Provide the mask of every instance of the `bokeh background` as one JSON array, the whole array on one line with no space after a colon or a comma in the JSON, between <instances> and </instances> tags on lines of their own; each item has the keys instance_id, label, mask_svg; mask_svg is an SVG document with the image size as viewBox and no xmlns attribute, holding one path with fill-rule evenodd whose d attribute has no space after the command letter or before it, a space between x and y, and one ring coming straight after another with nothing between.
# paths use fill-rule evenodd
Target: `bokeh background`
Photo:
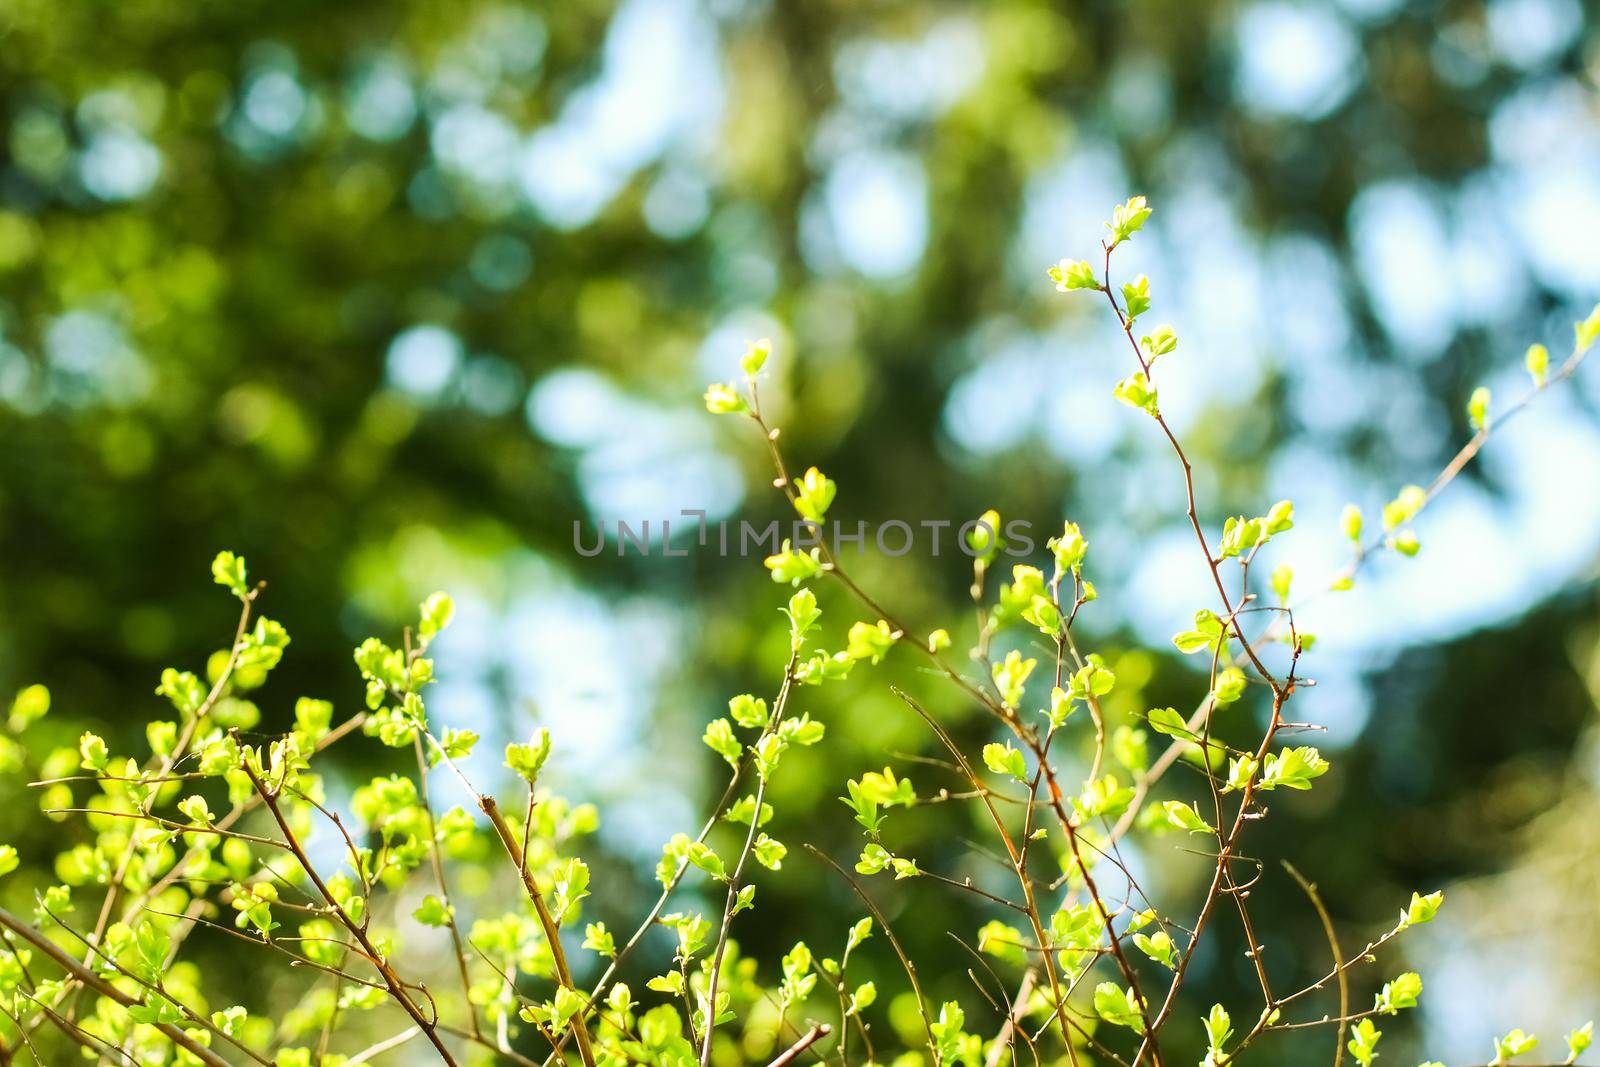
<instances>
[{"instance_id":1,"label":"bokeh background","mask_svg":"<svg viewBox=\"0 0 1600 1067\"><path fill-rule=\"evenodd\" d=\"M1144 192L1157 212L1117 269L1151 276L1157 310L1184 338L1162 386L1163 407L1195 456L1205 521L1294 496L1300 525L1272 556L1314 582L1342 562L1336 515L1348 500L1373 510L1405 482L1426 481L1466 437L1464 399L1478 383L1519 393L1521 351L1537 339L1561 356L1600 288L1600 10L1577 0L1137 0L1127 3L392 0L344 4L0 1L0 684L48 683L63 736L87 727L138 738L161 666L195 667L231 634L233 612L205 575L217 548L244 553L295 641L262 706L281 719L300 693L360 704L349 648L368 633L393 634L433 588L457 597L432 712L500 744L545 722L558 737L557 784L606 812L592 863L605 875L594 909L618 928L640 909L661 840L694 824L721 777L698 732L732 692L769 690L781 668L780 595L757 562L692 548L685 558L576 554L572 527L675 516L682 507L759 523L782 514L756 436L702 411L704 383L731 377L746 338L776 338L768 395L791 458L837 479L841 519L967 519L992 506L1046 530L1067 516L1085 525L1101 597L1079 624L1122 677L1114 714L1194 700L1203 686L1166 640L1207 599L1170 454L1146 420L1109 399L1126 357L1100 308L1053 293L1043 267L1093 250L1112 203ZM1535 1026L1550 1043L1600 1005L1599 806L1600 374L1591 368L1509 426L1422 522L1419 558L1384 561L1302 619L1319 637L1298 715L1322 723L1335 770L1310 794L1279 804L1253 845L1317 879L1351 947L1387 926L1411 889L1448 888L1446 915L1402 951L1430 983L1417 1021L1386 1024L1386 1054L1480 1062L1491 1030ZM797 844L852 850L842 779L932 745L885 684L911 686L976 743L988 727L901 655L803 703L831 732L780 776L776 830L792 853L740 940L768 960L801 936L832 945L859 907ZM939 988L984 1016L947 929L970 935L991 915L936 886L899 884L879 896ZM970 636L966 561L947 552L851 564L906 619ZM1327 969L1321 929L1291 881L1272 864L1253 898L1279 986ZM974 814L939 806L898 821L904 851L953 876L991 877ZM1206 1000L1249 1005L1253 980L1227 916L1193 971ZM1202 890L1181 853L1131 852L1180 916ZM1279 1062L1325 1062L1331 1038L1279 1043ZM352 776L387 766L360 745L341 758ZM829 594L833 641L858 610ZM900 760L924 793L955 782ZM893 958L869 952L862 966L893 986Z\"/></svg>"}]
</instances>

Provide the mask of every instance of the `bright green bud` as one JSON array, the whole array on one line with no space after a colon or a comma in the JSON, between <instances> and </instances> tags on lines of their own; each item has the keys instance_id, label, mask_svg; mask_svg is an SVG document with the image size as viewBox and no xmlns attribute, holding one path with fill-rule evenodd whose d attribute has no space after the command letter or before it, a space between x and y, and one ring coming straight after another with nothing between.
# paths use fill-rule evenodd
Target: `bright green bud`
<instances>
[{"instance_id":1,"label":"bright green bud","mask_svg":"<svg viewBox=\"0 0 1600 1067\"><path fill-rule=\"evenodd\" d=\"M1085 260L1070 260L1064 258L1055 266L1048 269L1047 274L1056 285L1057 291L1064 292L1082 289L1098 290L1100 286L1093 273L1092 267Z\"/></svg>"},{"instance_id":2,"label":"bright green bud","mask_svg":"<svg viewBox=\"0 0 1600 1067\"><path fill-rule=\"evenodd\" d=\"M748 344L747 349L740 362L741 368L745 376L753 378L762 369L771 353L772 343L769 338L762 338Z\"/></svg>"},{"instance_id":3,"label":"bright green bud","mask_svg":"<svg viewBox=\"0 0 1600 1067\"><path fill-rule=\"evenodd\" d=\"M1600 339L1600 304L1597 304L1586 319L1575 325L1575 347L1579 354L1585 352Z\"/></svg>"},{"instance_id":4,"label":"bright green bud","mask_svg":"<svg viewBox=\"0 0 1600 1067\"><path fill-rule=\"evenodd\" d=\"M793 504L801 516L814 522L821 522L824 517L836 494L836 485L815 467L810 467L796 485L797 496Z\"/></svg>"},{"instance_id":5,"label":"bright green bud","mask_svg":"<svg viewBox=\"0 0 1600 1067\"><path fill-rule=\"evenodd\" d=\"M507 744L505 765L531 784L535 782L551 751L551 739L548 729L540 727L528 744Z\"/></svg>"},{"instance_id":6,"label":"bright green bud","mask_svg":"<svg viewBox=\"0 0 1600 1067\"><path fill-rule=\"evenodd\" d=\"M1054 554L1057 575L1062 576L1069 572L1079 575L1087 550L1087 541L1076 523L1066 522L1061 536L1050 539L1047 544Z\"/></svg>"},{"instance_id":7,"label":"bright green bud","mask_svg":"<svg viewBox=\"0 0 1600 1067\"><path fill-rule=\"evenodd\" d=\"M1384 506L1383 513L1384 529L1392 530L1415 517L1427 503L1427 493L1421 486L1409 485L1401 490L1395 500Z\"/></svg>"},{"instance_id":8,"label":"bright green bud","mask_svg":"<svg viewBox=\"0 0 1600 1067\"><path fill-rule=\"evenodd\" d=\"M880 619L875 625L859 621L853 624L848 633L846 651L851 658L857 660L868 659L875 664L881 661L901 634L893 630L888 622Z\"/></svg>"},{"instance_id":9,"label":"bright green bud","mask_svg":"<svg viewBox=\"0 0 1600 1067\"><path fill-rule=\"evenodd\" d=\"M1131 323L1150 308L1149 280L1146 275L1141 274L1131 282L1123 284L1122 290L1127 318Z\"/></svg>"},{"instance_id":10,"label":"bright green bud","mask_svg":"<svg viewBox=\"0 0 1600 1067\"><path fill-rule=\"evenodd\" d=\"M793 550L790 540L785 539L780 552L765 559L764 565L771 573L773 581L797 586L820 573L822 567L819 550L814 548L809 553Z\"/></svg>"},{"instance_id":11,"label":"bright green bud","mask_svg":"<svg viewBox=\"0 0 1600 1067\"><path fill-rule=\"evenodd\" d=\"M744 398L739 395L732 384L713 383L707 389L704 395L705 408L712 414L742 413L748 410L748 406Z\"/></svg>"},{"instance_id":12,"label":"bright green bud","mask_svg":"<svg viewBox=\"0 0 1600 1067\"><path fill-rule=\"evenodd\" d=\"M1536 387L1542 387L1547 380L1549 361L1549 351L1544 345L1536 343L1529 346L1525 355L1524 364Z\"/></svg>"},{"instance_id":13,"label":"bright green bud","mask_svg":"<svg viewBox=\"0 0 1600 1067\"><path fill-rule=\"evenodd\" d=\"M419 607L420 621L417 633L423 642L428 642L449 625L453 618L455 608L451 597L442 592L434 592Z\"/></svg>"},{"instance_id":14,"label":"bright green bud","mask_svg":"<svg viewBox=\"0 0 1600 1067\"><path fill-rule=\"evenodd\" d=\"M1293 568L1285 563L1273 569L1270 579L1272 589L1280 602L1286 602L1289 598L1293 574Z\"/></svg>"},{"instance_id":15,"label":"bright green bud","mask_svg":"<svg viewBox=\"0 0 1600 1067\"><path fill-rule=\"evenodd\" d=\"M1144 373L1140 372L1127 377L1117 384L1113 391L1113 397L1132 407L1142 410L1153 417L1159 417L1157 390Z\"/></svg>"},{"instance_id":16,"label":"bright green bud","mask_svg":"<svg viewBox=\"0 0 1600 1067\"><path fill-rule=\"evenodd\" d=\"M13 701L7 723L9 729L14 733L19 733L46 715L51 707L51 697L47 686L35 684L26 687L19 691Z\"/></svg>"},{"instance_id":17,"label":"bright green bud","mask_svg":"<svg viewBox=\"0 0 1600 1067\"><path fill-rule=\"evenodd\" d=\"M1340 529L1344 536L1352 542L1359 542L1363 530L1364 520L1361 509L1353 504L1348 504L1343 510L1340 517Z\"/></svg>"},{"instance_id":18,"label":"bright green bud","mask_svg":"<svg viewBox=\"0 0 1600 1067\"><path fill-rule=\"evenodd\" d=\"M1112 234L1115 244L1126 240L1139 231L1152 212L1145 196L1134 196L1114 209L1111 221L1106 224Z\"/></svg>"},{"instance_id":19,"label":"bright green bud","mask_svg":"<svg viewBox=\"0 0 1600 1067\"><path fill-rule=\"evenodd\" d=\"M227 588L237 596L243 597L248 594L246 567L244 559L229 551L222 551L217 554L212 563L211 570L214 582Z\"/></svg>"},{"instance_id":20,"label":"bright green bud","mask_svg":"<svg viewBox=\"0 0 1600 1067\"><path fill-rule=\"evenodd\" d=\"M105 769L109 761L107 746L102 737L90 732L86 732L81 735L79 746L82 769L101 771Z\"/></svg>"},{"instance_id":21,"label":"bright green bud","mask_svg":"<svg viewBox=\"0 0 1600 1067\"><path fill-rule=\"evenodd\" d=\"M1491 392L1487 387L1481 386L1474 390L1469 399L1467 408L1470 424L1475 431L1482 431L1488 428L1489 422L1489 409L1491 401Z\"/></svg>"},{"instance_id":22,"label":"bright green bud","mask_svg":"<svg viewBox=\"0 0 1600 1067\"><path fill-rule=\"evenodd\" d=\"M1141 346L1145 352L1149 361L1153 363L1158 357L1171 353L1177 347L1178 341L1177 335L1171 326L1163 325L1156 328L1154 332L1141 338Z\"/></svg>"}]
</instances>

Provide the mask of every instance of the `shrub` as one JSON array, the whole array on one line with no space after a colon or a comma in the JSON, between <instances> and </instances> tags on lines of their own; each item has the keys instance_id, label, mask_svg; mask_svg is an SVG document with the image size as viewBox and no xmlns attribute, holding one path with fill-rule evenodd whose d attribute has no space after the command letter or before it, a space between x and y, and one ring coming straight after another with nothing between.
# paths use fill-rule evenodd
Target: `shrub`
<instances>
[{"instance_id":1,"label":"shrub","mask_svg":"<svg viewBox=\"0 0 1600 1067\"><path fill-rule=\"evenodd\" d=\"M764 1049L778 1067L798 1059L979 1065L1026 1057L1060 1063L1163 1064L1163 1036L1178 1027L1205 1035L1208 1067L1230 1063L1284 1031L1328 1027L1338 1054L1368 1066L1379 1053L1384 1019L1417 1006L1424 981L1411 971L1389 977L1369 1008L1350 1000L1350 979L1407 930L1434 919L1444 894L1415 891L1388 932L1347 953L1314 885L1290 869L1326 931L1331 960L1322 979L1290 993L1275 987L1249 915L1259 865L1242 850L1271 793L1288 805L1330 769L1319 749L1284 738L1315 638L1297 626L1293 572L1279 566L1258 592L1250 569L1265 545L1292 532L1295 506L1286 500L1208 532L1199 519L1189 458L1162 412L1158 370L1181 354L1172 328L1140 326L1152 306L1148 279L1113 284L1113 254L1151 214L1141 196L1115 208L1100 261L1064 260L1048 272L1058 289L1104 299L1127 341L1132 365L1113 396L1149 416L1182 470L1187 518L1214 597L1172 642L1204 667L1205 685L1190 707L1149 709L1144 726L1110 729L1101 702L1118 683L1108 661L1081 647L1073 624L1095 602L1087 532L1069 521L1049 543L1049 567L998 568L1005 533L994 511L966 529L979 621L970 669L951 658L949 632L915 633L847 574L825 544L784 547L764 562L787 596L789 652L771 697L734 695L703 741L729 768L721 799L696 834L679 833L663 846L655 905L627 932L582 918L592 876L580 854L597 815L540 787L555 746L547 730L506 748L502 762L523 787L498 797L481 790L477 735L429 716L430 646L454 615L448 596L431 595L397 645L371 637L354 650L367 706L337 722L329 702L299 698L290 732L262 740L255 698L290 644L286 629L257 611L262 589L233 552L216 556L211 575L241 606L235 637L197 673L168 668L156 688L172 712L146 725L148 757L119 752L90 732L72 749L38 744L50 694L36 685L16 696L0 764L33 780L44 817L67 821L53 865L60 884L38 886L31 915L0 908L3 1058L59 1062L75 1044L87 1058L142 1064L356 1065L406 1045L457 1062L706 1065ZM757 878L782 869L791 849L768 833L772 781L790 750L824 742L825 725L791 709L798 687L829 684L892 653L918 657L993 723L1000 739L968 752L912 692L895 691L966 784L960 799L981 806L1016 887L1005 893L947 876L896 850L892 819L922 798L892 765L842 782L843 801L864 839L852 870L818 852L860 898L865 913L828 956L799 943L779 960L741 959L732 932L757 906ZM955 1001L933 1004L874 897L904 879L926 879L978 897L994 917L974 933L975 950L1011 976L1016 991L995 1027L978 1023ZM1417 519L1507 419L1574 370L1600 335L1600 308L1579 325L1571 356L1552 372L1543 346L1528 349L1529 395L1497 411L1485 389L1470 398L1471 438L1432 484L1402 488L1374 526L1352 507L1340 518L1351 560L1310 596L1337 594L1382 552L1417 553ZM184 959L185 940L202 928L238 939L252 969L275 963L300 985L298 1005L278 1019L215 1003L206 975ZM763 436L781 488L802 520L821 525L835 504L835 484L814 467L792 479L757 387L771 345L756 342L743 360L746 381L710 387L708 411L748 418ZM1210 882L1197 914L1180 920L1150 900L1115 846L1131 833L1211 856ZM1242 924L1261 1001L1224 1006L1185 982L1202 936L1231 915ZM391 750L400 768L355 789L346 814L329 805L317 768L329 747L363 738ZM914 1020L884 1031L876 982L855 980L851 960L879 945L902 963ZM676 936L674 963L636 990L618 979L625 961L656 926ZM826 622L808 582L838 581L868 612L845 627ZM1258 703L1267 726L1242 748L1213 735L1214 722ZM1089 773L1067 781L1051 746L1069 732L1092 739ZM721 907L709 915L674 906L689 879L714 888ZM1030 635L1044 657L990 654L994 637L1012 627ZM473 808L437 809L428 782L441 774L460 783ZM1516 1030L1493 1041L1495 1064L1534 1049L1535 1037ZM1172 792L1166 772L1183 763L1205 784L1199 796ZM1571 1063L1590 1042L1588 1024L1567 1036ZM1309 1008L1315 993L1337 990L1337 1014ZM401 944L405 917L435 933ZM18 869L18 850L2 845L0 876ZM736 830L720 853L710 842L718 826ZM429 948L450 961L428 969ZM519 890L509 908L498 886Z\"/></svg>"}]
</instances>

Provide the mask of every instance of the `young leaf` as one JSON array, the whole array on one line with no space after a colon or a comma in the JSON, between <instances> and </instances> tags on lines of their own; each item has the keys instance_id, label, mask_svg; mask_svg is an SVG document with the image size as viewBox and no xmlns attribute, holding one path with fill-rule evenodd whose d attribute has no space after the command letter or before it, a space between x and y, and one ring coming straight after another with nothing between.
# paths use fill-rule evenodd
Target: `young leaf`
<instances>
[{"instance_id":1,"label":"young leaf","mask_svg":"<svg viewBox=\"0 0 1600 1067\"><path fill-rule=\"evenodd\" d=\"M1162 806L1169 824L1179 829L1194 833L1214 833L1213 828L1187 803L1176 800L1167 800Z\"/></svg>"},{"instance_id":2,"label":"young leaf","mask_svg":"<svg viewBox=\"0 0 1600 1067\"><path fill-rule=\"evenodd\" d=\"M1378 1054L1376 1048L1382 1033L1378 1030L1370 1019L1361 1019L1352 1026L1350 1031L1351 1037L1347 1044L1347 1048L1353 1058L1363 1067L1369 1067Z\"/></svg>"},{"instance_id":3,"label":"young leaf","mask_svg":"<svg viewBox=\"0 0 1600 1067\"><path fill-rule=\"evenodd\" d=\"M1108 1023L1129 1028L1138 1033L1143 1033L1143 1022L1138 999L1131 988L1125 990L1111 982L1102 982L1096 987L1093 1002L1096 1013Z\"/></svg>"},{"instance_id":4,"label":"young leaf","mask_svg":"<svg viewBox=\"0 0 1600 1067\"><path fill-rule=\"evenodd\" d=\"M1046 271L1058 292L1066 292L1083 289L1095 290L1101 288L1088 261L1063 259Z\"/></svg>"}]
</instances>

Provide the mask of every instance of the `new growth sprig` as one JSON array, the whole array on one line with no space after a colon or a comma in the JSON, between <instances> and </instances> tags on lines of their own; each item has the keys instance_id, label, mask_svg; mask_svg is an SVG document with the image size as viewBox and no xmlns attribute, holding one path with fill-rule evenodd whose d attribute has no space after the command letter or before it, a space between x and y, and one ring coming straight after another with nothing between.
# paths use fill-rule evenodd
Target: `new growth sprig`
<instances>
[{"instance_id":1,"label":"new growth sprig","mask_svg":"<svg viewBox=\"0 0 1600 1067\"><path fill-rule=\"evenodd\" d=\"M768 690L720 695L700 734L714 797L705 815L663 843L650 906L634 920L614 917L623 898L588 847L600 813L550 790L562 764L562 723L540 726L487 757L476 732L432 709L436 642L456 616L448 595L425 597L408 628L354 649L354 710L321 696L276 694L270 684L292 644L285 626L259 613L264 590L234 552L217 555L210 576L239 610L230 640L202 662L159 671L142 731L63 731L43 685L17 692L0 743L0 772L29 783L49 831L0 843L0 889L17 908L0 908L0 1066L85 1059L136 1066L354 1067L394 1053L452 1065L731 1067L737 1063L992 1067L1021 1062L1162 1067L1183 1047L1204 1048L1204 1067L1277 1056L1295 1034L1315 1034L1334 1063L1372 1064L1394 1019L1426 1003L1423 975L1390 960L1395 941L1440 914L1442 891L1414 891L1376 935L1342 939L1313 879L1252 854L1253 828L1322 787L1333 761L1293 737L1285 706L1315 697L1302 668L1316 652L1286 563L1252 583L1259 557L1280 552L1307 518L1282 499L1215 522L1197 499L1192 462L1161 408L1168 361L1191 357L1173 325L1145 326L1159 300L1147 277L1116 278L1114 253L1150 223L1152 207L1137 196L1114 209L1099 255L1049 269L1057 290L1103 301L1127 343L1125 375L1107 390L1168 444L1175 464L1171 507L1192 536L1207 589L1172 642L1192 690L1177 706L1149 707L1137 657L1099 646L1085 627L1099 603L1094 529L1066 518L1037 558L998 567L1008 534L997 509L968 524L971 619L913 620L857 582L827 545L782 544L765 562L782 633ZM1600 309L1578 324L1571 354L1555 368L1542 345L1527 350L1528 393L1503 408L1482 388L1467 401L1471 436L1434 480L1400 489L1372 524L1352 505L1337 520L1351 559L1311 596L1344 589L1381 553L1416 554L1425 509L1514 415L1576 370L1600 337ZM927 749L838 771L824 812L779 810L797 752L828 741L816 687L874 683L872 668L907 657L920 669L916 683L889 687ZM811 862L847 887L864 909L816 952L803 940L774 960L745 956L738 936L769 898L762 885ZM817 526L860 502L814 465L793 477L759 390L773 346L760 340L741 359L742 380L706 390L707 410L750 419L796 521ZM1274 962L1251 902L1292 883L1327 942L1331 963L1297 989ZM982 918L952 932L949 957L918 963L900 936L917 913L883 907L886 896L961 893ZM1237 922L1255 989L1247 1002L1206 989L1192 965L1220 924ZM1199 902L1174 907L1139 875L1159 848L1201 865ZM967 875L910 829L929 819L949 842L964 840L963 805L987 837L971 853L998 862L994 877ZM201 966L221 945L262 976L236 1004ZM1532 1033L1484 1035L1485 1055L1499 1067L1542 1047ZM796 835L829 817L860 839L839 857ZM1591 1023L1567 1034L1565 1063L1575 1063L1593 1041ZM359 780L332 753L362 745ZM826 610L816 590L828 582L843 592ZM971 979L976 997L950 995L954 978Z\"/></svg>"},{"instance_id":2,"label":"new growth sprig","mask_svg":"<svg viewBox=\"0 0 1600 1067\"><path fill-rule=\"evenodd\" d=\"M1271 604L1251 586L1251 569L1261 551L1296 527L1295 505L1286 499L1208 531L1196 498L1193 464L1161 409L1158 369L1181 353L1175 327L1141 325L1155 303L1148 277L1114 280L1113 253L1139 233L1153 214L1144 197L1134 197L1114 208L1097 265L1066 258L1047 271L1058 292L1101 295L1126 339L1132 368L1111 390L1113 397L1151 419L1174 455L1183 480L1182 510L1217 598L1194 608L1194 626L1173 636L1175 648L1206 663L1204 690L1191 713L1161 707L1115 727L1104 703L1118 683L1109 659L1081 649L1073 624L1099 594L1085 573L1090 538L1070 520L1049 544L1052 571L1020 563L989 592L1001 525L997 511L986 512L975 538L972 595L979 612L968 672L943 658L953 639L945 627L918 638L846 574L824 544L803 553L786 543L766 564L774 580L791 586L830 578L840 582L868 613L834 663L839 676L860 658L876 663L899 645L928 660L1002 735L969 758L943 724L909 693L895 692L925 724L964 782L959 798L982 804L1018 884L1018 900L943 874L893 844L892 809L919 807L916 787L891 766L848 779L842 798L866 840L854 869L861 875L923 880L973 895L1002 912L976 932L976 951L1020 969L1018 990L992 1038L970 1032L960 1004L924 1005L912 961L901 958L926 1021L926 1049L933 1062L1003 1062L1021 1040L1034 1056L1099 1057L1123 1065L1162 1064L1164 1032L1177 1025L1190 963L1209 924L1225 909L1236 912L1261 999L1250 1008L1214 1004L1200 1014L1208 1067L1231 1063L1265 1036L1323 1027L1333 1029L1336 1065L1347 1055L1365 1067L1378 1055L1379 1019L1417 1006L1422 978L1408 971L1384 983L1369 1011L1351 1011L1347 998L1354 973L1407 929L1434 919L1444 894L1414 894L1396 926L1346 958L1314 885L1292 872L1326 929L1335 965L1322 979L1289 993L1276 989L1248 902L1265 869L1240 849L1248 828L1268 817L1267 794L1311 791L1331 763L1315 746L1281 744L1285 705L1308 685L1299 666L1316 639L1296 625L1292 567L1282 563L1270 573ZM1379 550L1416 555L1418 517L1500 427L1542 391L1572 375L1600 336L1600 307L1577 326L1572 353L1552 376L1544 346L1530 346L1524 363L1534 383L1528 395L1496 412L1487 388L1474 390L1466 412L1474 434L1428 487L1407 486L1383 510L1382 535L1363 541L1364 517L1352 504L1338 520L1353 549L1351 562L1321 588L1342 591ZM1173 831L1208 842L1213 871L1196 915L1182 920L1156 907L1122 859L1119 845L1131 832L1156 838ZM779 487L804 521L821 522L839 492L815 466L795 482L761 407L757 378L772 349L764 340L744 360L745 383L713 386L705 396L708 411L749 417L763 433ZM1254 690L1266 698L1266 727L1243 748L1213 736L1213 714L1250 699ZM1066 790L1052 752L1058 734L1070 737L1079 708L1086 710L1089 773ZM1180 761L1200 773L1208 797L1157 799L1167 770ZM1297 1019L1290 1010L1333 982L1340 992L1339 1014ZM1496 1041L1496 1064L1534 1047L1519 1031ZM1018 630L1054 651L1053 669L1042 670ZM1121 898L1102 892L1095 871L1110 867ZM1587 1047L1587 1026L1573 1032L1568 1063ZM1112 761L1132 776L1129 785L1104 768ZM1239 735L1238 713L1228 714L1225 736ZM1151 734L1166 740L1152 761Z\"/></svg>"}]
</instances>

